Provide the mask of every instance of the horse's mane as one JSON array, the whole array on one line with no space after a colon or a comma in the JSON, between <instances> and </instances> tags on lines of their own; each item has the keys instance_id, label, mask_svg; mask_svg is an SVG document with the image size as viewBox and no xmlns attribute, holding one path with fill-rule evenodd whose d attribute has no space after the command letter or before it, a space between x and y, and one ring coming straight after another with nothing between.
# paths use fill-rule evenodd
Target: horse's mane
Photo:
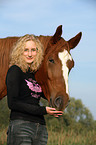
<instances>
[{"instance_id":1,"label":"horse's mane","mask_svg":"<svg viewBox=\"0 0 96 145\"><path fill-rule=\"evenodd\" d=\"M48 43L52 36L43 36L42 35L38 36L38 37L40 41L43 45L44 46L44 50L46 50Z\"/></svg>"}]
</instances>

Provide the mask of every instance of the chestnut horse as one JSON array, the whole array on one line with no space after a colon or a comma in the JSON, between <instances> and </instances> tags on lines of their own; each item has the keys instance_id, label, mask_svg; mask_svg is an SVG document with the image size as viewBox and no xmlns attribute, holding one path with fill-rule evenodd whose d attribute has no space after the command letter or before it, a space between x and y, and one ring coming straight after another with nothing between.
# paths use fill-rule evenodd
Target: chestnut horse
<instances>
[{"instance_id":1,"label":"chestnut horse","mask_svg":"<svg viewBox=\"0 0 96 145\"><path fill-rule=\"evenodd\" d=\"M39 40L40 40L44 47L44 59L39 69L36 73L35 77L37 81L41 86L44 93L44 94L50 103L52 107L54 107L58 109L59 110L64 110L67 105L69 100L68 83L68 75L70 71L74 65L74 62L70 53L70 50L76 47L76 46L79 42L81 38L82 33L81 32L79 33L74 37L67 41L66 41L61 37L62 33L62 25L60 25L56 30L55 34L52 36L38 36ZM8 70L9 58L10 49L11 49L13 45L20 37L6 37L8 38L4 38L0 39L0 99L2 99L7 93L5 82L6 74Z\"/></svg>"}]
</instances>

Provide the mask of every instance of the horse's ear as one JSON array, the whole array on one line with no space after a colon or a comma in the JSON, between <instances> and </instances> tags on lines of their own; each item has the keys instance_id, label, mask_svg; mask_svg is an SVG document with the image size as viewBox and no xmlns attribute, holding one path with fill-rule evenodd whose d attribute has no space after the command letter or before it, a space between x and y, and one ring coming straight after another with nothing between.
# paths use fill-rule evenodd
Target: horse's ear
<instances>
[{"instance_id":1,"label":"horse's ear","mask_svg":"<svg viewBox=\"0 0 96 145\"><path fill-rule=\"evenodd\" d=\"M52 38L53 38L54 43L55 43L61 38L62 32L62 25L58 26L55 33Z\"/></svg>"},{"instance_id":2,"label":"horse's ear","mask_svg":"<svg viewBox=\"0 0 96 145\"><path fill-rule=\"evenodd\" d=\"M47 45L47 49L46 49L45 53L49 53L48 52L52 46L52 45L56 44L57 41L60 40L62 33L62 25L61 25L59 26L58 26L54 35L52 36Z\"/></svg>"},{"instance_id":3,"label":"horse's ear","mask_svg":"<svg viewBox=\"0 0 96 145\"><path fill-rule=\"evenodd\" d=\"M60 40L62 33L62 25L58 26L55 33L52 37L49 42L50 44L51 45L56 44L57 41Z\"/></svg>"},{"instance_id":4,"label":"horse's ear","mask_svg":"<svg viewBox=\"0 0 96 145\"><path fill-rule=\"evenodd\" d=\"M76 36L72 38L68 41L67 41L69 45L69 48L72 49L76 47L80 40L82 35L82 32L79 32Z\"/></svg>"}]
</instances>

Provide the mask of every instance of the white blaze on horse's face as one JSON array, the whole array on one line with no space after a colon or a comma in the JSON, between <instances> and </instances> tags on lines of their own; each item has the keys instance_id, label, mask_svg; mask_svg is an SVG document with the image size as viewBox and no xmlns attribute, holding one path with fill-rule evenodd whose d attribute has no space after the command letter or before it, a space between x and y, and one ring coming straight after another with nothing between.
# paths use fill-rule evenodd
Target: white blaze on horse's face
<instances>
[{"instance_id":1,"label":"white blaze on horse's face","mask_svg":"<svg viewBox=\"0 0 96 145\"><path fill-rule=\"evenodd\" d=\"M69 68L67 66L67 62L68 60L72 60L72 58L70 54L69 54L67 50L62 51L64 52L59 52L58 54L60 61L61 59L62 64L63 76L65 81L66 89L66 93L69 94L68 83L68 76Z\"/></svg>"}]
</instances>

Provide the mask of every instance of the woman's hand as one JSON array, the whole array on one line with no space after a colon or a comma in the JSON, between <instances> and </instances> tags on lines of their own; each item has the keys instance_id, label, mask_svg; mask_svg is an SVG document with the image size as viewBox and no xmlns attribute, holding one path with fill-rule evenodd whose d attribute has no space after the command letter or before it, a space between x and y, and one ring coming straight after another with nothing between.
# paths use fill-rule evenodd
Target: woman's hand
<instances>
[{"instance_id":1,"label":"woman's hand","mask_svg":"<svg viewBox=\"0 0 96 145\"><path fill-rule=\"evenodd\" d=\"M62 111L58 111L54 108L48 107L46 107L46 110L49 115L53 115L54 117L58 117L64 113Z\"/></svg>"}]
</instances>

